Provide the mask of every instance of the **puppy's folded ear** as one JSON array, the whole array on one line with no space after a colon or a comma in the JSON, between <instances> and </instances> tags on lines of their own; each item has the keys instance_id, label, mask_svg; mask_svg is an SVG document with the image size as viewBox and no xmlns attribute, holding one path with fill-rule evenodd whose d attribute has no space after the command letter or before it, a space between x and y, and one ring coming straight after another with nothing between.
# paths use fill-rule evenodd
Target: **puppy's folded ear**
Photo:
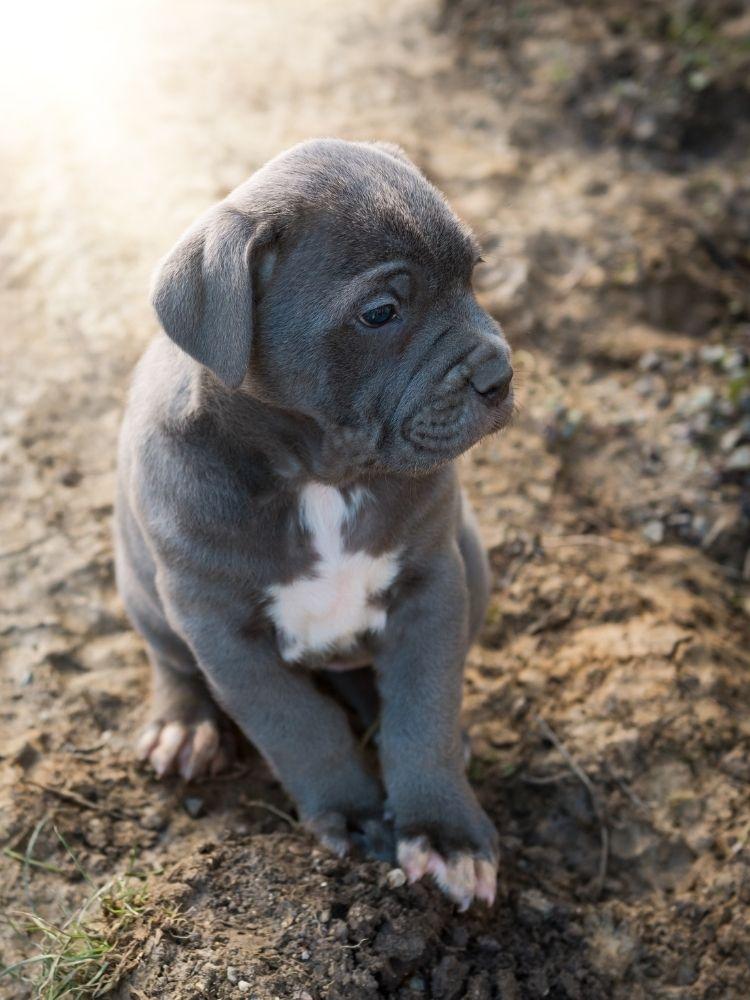
<instances>
[{"instance_id":1,"label":"puppy's folded ear","mask_svg":"<svg viewBox=\"0 0 750 1000\"><path fill-rule=\"evenodd\" d=\"M162 326L169 337L189 355L215 373L226 386L235 388L242 382L249 364L253 331L253 294L252 257L261 240L250 218L231 206L222 203L204 215L188 230L162 263L156 275L152 291L152 302Z\"/></svg>"}]
</instances>

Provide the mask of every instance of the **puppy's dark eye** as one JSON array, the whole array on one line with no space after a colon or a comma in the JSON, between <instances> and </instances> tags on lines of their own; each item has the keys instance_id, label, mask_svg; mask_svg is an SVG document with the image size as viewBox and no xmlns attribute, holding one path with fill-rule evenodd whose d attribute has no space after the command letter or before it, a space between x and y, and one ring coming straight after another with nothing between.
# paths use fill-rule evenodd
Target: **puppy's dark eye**
<instances>
[{"instance_id":1,"label":"puppy's dark eye","mask_svg":"<svg viewBox=\"0 0 750 1000\"><path fill-rule=\"evenodd\" d=\"M379 327L383 326L392 320L396 315L396 307L391 304L384 304L361 313L360 320L366 325L372 327Z\"/></svg>"}]
</instances>

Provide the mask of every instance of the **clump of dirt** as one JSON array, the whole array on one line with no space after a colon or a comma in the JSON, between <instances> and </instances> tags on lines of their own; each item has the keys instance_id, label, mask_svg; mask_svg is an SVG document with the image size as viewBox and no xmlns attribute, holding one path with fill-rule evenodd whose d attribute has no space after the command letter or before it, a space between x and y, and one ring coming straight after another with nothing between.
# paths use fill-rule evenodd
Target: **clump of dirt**
<instances>
[{"instance_id":1,"label":"clump of dirt","mask_svg":"<svg viewBox=\"0 0 750 1000\"><path fill-rule=\"evenodd\" d=\"M234 997L244 982L248 992L259 998L315 996L322 989L329 998L432 997L444 1000L460 997L520 996L530 978L536 990L560 978L569 983L575 996L594 995L606 982L588 963L570 958L583 934L573 910L531 890L504 907L501 921L482 914L457 921L450 906L428 887L406 887L401 872L372 862L357 865L328 858L298 839L281 834L220 845L208 842L200 846L199 861L175 866L168 874L170 900L177 885L182 906L200 914L187 947L163 938L154 948L153 960L130 978L128 987L149 996L168 996L177 969L184 967L196 996ZM547 950L548 927L555 927L555 944ZM222 945L223 965L215 963L216 942Z\"/></svg>"}]
</instances>

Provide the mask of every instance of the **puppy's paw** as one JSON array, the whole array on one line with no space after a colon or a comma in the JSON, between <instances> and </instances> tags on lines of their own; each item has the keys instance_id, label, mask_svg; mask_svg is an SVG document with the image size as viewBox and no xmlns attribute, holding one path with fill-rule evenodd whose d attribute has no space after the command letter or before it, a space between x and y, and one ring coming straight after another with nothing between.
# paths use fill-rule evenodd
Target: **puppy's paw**
<instances>
[{"instance_id":1,"label":"puppy's paw","mask_svg":"<svg viewBox=\"0 0 750 1000\"><path fill-rule=\"evenodd\" d=\"M209 775L215 775L227 768L233 756L231 740L227 733L222 733L216 719L204 719L196 722L172 721L159 721L148 725L141 735L136 746L136 753L139 760L148 762L160 778L176 772L186 780Z\"/></svg>"},{"instance_id":2,"label":"puppy's paw","mask_svg":"<svg viewBox=\"0 0 750 1000\"><path fill-rule=\"evenodd\" d=\"M393 804L396 819L397 859L409 882L416 882L429 874L440 888L463 912L476 900L492 907L495 899L498 867L498 837L494 825L482 809L468 783L461 777L446 778L412 789L412 793Z\"/></svg>"},{"instance_id":3,"label":"puppy's paw","mask_svg":"<svg viewBox=\"0 0 750 1000\"><path fill-rule=\"evenodd\" d=\"M458 851L445 855L433 847L425 834L417 837L399 840L397 852L398 862L410 883L418 881L426 875L431 875L439 887L458 907L460 912L466 911L475 899L491 907L495 902L498 864L496 857L486 857L471 851Z\"/></svg>"}]
</instances>

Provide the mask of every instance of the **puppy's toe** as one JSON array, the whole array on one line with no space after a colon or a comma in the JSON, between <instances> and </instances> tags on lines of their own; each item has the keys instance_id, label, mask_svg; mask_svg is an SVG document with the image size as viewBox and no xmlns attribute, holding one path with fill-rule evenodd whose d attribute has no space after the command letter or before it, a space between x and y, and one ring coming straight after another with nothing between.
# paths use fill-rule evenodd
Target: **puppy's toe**
<instances>
[{"instance_id":1,"label":"puppy's toe","mask_svg":"<svg viewBox=\"0 0 750 1000\"><path fill-rule=\"evenodd\" d=\"M410 883L420 880L428 871L435 852L432 852L426 837L421 836L398 842L397 855L398 862Z\"/></svg>"},{"instance_id":2,"label":"puppy's toe","mask_svg":"<svg viewBox=\"0 0 750 1000\"><path fill-rule=\"evenodd\" d=\"M159 778L177 772L187 781L208 774L215 774L228 765L230 755L222 740L217 723L209 718L193 724L180 721L160 722L149 725L144 731L137 744L136 751L139 759L149 762Z\"/></svg>"},{"instance_id":3,"label":"puppy's toe","mask_svg":"<svg viewBox=\"0 0 750 1000\"><path fill-rule=\"evenodd\" d=\"M136 757L140 761L146 761L158 742L160 733L163 727L161 723L152 723L145 728L141 733L136 743L135 748Z\"/></svg>"},{"instance_id":4,"label":"puppy's toe","mask_svg":"<svg viewBox=\"0 0 750 1000\"><path fill-rule=\"evenodd\" d=\"M182 777L188 780L209 770L212 763L220 752L220 739L218 729L214 723L206 720L197 725L181 748L178 761L178 769Z\"/></svg>"},{"instance_id":5,"label":"puppy's toe","mask_svg":"<svg viewBox=\"0 0 750 1000\"><path fill-rule=\"evenodd\" d=\"M189 727L182 723L174 721L167 724L162 727L153 747L148 755L148 759L159 778L163 777L174 770L181 750L189 737Z\"/></svg>"},{"instance_id":6,"label":"puppy's toe","mask_svg":"<svg viewBox=\"0 0 750 1000\"><path fill-rule=\"evenodd\" d=\"M497 863L483 858L475 859L476 885L475 892L476 898L484 902L489 907L493 906L496 896L498 872L498 868Z\"/></svg>"},{"instance_id":7,"label":"puppy's toe","mask_svg":"<svg viewBox=\"0 0 750 1000\"><path fill-rule=\"evenodd\" d=\"M456 904L461 912L466 911L475 899L484 902L489 906L493 905L496 893L497 871L497 862L468 851L455 853L446 858L432 847L425 836L399 841L397 853L399 863L410 883L418 881L426 875L430 875L442 891Z\"/></svg>"},{"instance_id":8,"label":"puppy's toe","mask_svg":"<svg viewBox=\"0 0 750 1000\"><path fill-rule=\"evenodd\" d=\"M437 882L443 892L458 905L459 911L464 912L469 906L474 898L476 887L476 874L474 858L469 854L459 854L449 860L440 874L435 876Z\"/></svg>"}]
</instances>

